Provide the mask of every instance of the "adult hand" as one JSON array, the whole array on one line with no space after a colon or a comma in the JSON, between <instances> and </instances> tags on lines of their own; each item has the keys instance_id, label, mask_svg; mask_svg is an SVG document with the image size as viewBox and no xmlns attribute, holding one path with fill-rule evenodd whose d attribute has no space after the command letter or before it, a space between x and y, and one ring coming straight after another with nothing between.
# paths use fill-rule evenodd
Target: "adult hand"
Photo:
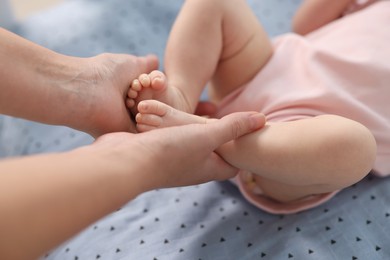
<instances>
[{"instance_id":1,"label":"adult hand","mask_svg":"<svg viewBox=\"0 0 390 260\"><path fill-rule=\"evenodd\" d=\"M237 169L229 165L213 151L223 144L263 127L265 123L264 115L254 112L241 112L229 115L213 123L205 124L196 124L160 129L135 135L127 133L114 133L103 136L96 141L94 147L103 150L110 151L115 150L116 152L108 154L118 167L122 167L125 172L127 169L137 167L135 178L140 189L140 193L151 189L167 187L191 185L202 183L214 180L223 180L231 178L237 173Z\"/></svg>"},{"instance_id":2,"label":"adult hand","mask_svg":"<svg viewBox=\"0 0 390 260\"><path fill-rule=\"evenodd\" d=\"M135 131L134 125L130 118L125 105L125 98L131 82L142 73L147 73L157 68L158 62L156 56L150 56L139 58L131 55L119 54L104 54L89 58L79 58L60 54L26 40L10 32L0 28L0 113L23 118L48 124L63 125L87 132L95 137L105 133L116 131Z\"/></svg>"},{"instance_id":3,"label":"adult hand","mask_svg":"<svg viewBox=\"0 0 390 260\"><path fill-rule=\"evenodd\" d=\"M2 233L0 237L0 259L34 259L61 243L99 219L115 210L142 193L156 188L191 185L214 180L221 180L233 177L237 170L226 163L213 151L222 144L240 136L254 131L264 125L264 116L257 113L244 112L230 115L213 123L201 125L189 125L160 129L140 134L122 133L107 134L101 137L93 144L64 153L44 154L0 161L0 229Z\"/></svg>"},{"instance_id":4,"label":"adult hand","mask_svg":"<svg viewBox=\"0 0 390 260\"><path fill-rule=\"evenodd\" d=\"M135 132L135 126L125 105L125 97L132 80L141 74L157 68L158 62L156 56L136 57L131 55L117 54L103 54L87 59L84 64L83 72L69 82L78 93L74 100L77 105L70 107L75 107L74 113L80 114L81 118L77 118L70 123L71 127L84 131L95 137L107 133L117 131Z\"/></svg>"}]
</instances>

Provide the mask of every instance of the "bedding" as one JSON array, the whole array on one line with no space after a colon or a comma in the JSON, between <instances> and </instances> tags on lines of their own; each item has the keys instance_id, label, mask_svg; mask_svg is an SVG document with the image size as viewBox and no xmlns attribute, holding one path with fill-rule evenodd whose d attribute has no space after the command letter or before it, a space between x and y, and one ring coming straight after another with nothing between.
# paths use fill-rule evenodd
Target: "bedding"
<instances>
[{"instance_id":1,"label":"bedding","mask_svg":"<svg viewBox=\"0 0 390 260\"><path fill-rule=\"evenodd\" d=\"M213 259L390 259L390 179L369 175L359 183L340 192L328 202L311 210L289 215L271 215L253 206L243 198L236 186L229 182L213 182L201 185L187 187L155 190L142 195L106 217L93 224L71 239L45 255L41 259L67 259L72 260L95 259L148 259L152 260ZM105 52L130 53L140 55L155 52L163 61L163 53L170 28L183 0L110 0L69 0L56 7L40 13L12 27L15 32L35 42L61 53L85 57ZM4 157L63 151L91 143L93 139L88 135L65 127L44 125L10 117L2 116L0 120L0 156ZM275 36L288 31L291 18L301 0L248 0L270 36Z\"/></svg>"}]
</instances>

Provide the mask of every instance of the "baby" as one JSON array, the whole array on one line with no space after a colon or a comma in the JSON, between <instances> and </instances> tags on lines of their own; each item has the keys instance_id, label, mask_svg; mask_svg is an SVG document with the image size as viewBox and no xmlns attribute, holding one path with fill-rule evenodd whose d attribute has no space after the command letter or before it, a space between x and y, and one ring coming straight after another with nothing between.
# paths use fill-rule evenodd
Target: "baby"
<instances>
[{"instance_id":1,"label":"baby","mask_svg":"<svg viewBox=\"0 0 390 260\"><path fill-rule=\"evenodd\" d=\"M387 101L390 94L390 50L387 45L390 40L390 32L386 25L390 24L390 1L363 3L364 9L345 15L351 4L357 4L349 0L336 1L316 0L305 1L294 18L293 30L303 35L291 33L280 36L271 41L244 0L187 0L177 18L168 41L165 60L165 74L159 71L141 75L132 84L128 92L127 105L136 116L137 128L140 132L176 125L196 123L208 123L214 120L193 115L204 85L208 84L209 98L216 108L212 116L218 118L230 113L240 111L260 111L266 115L268 124L262 129L219 147L217 153L232 165L241 170L236 179L236 183L246 198L258 207L273 213L292 213L313 207L331 198L337 191L357 182L373 170L380 175L390 174L390 106Z\"/></svg>"}]
</instances>

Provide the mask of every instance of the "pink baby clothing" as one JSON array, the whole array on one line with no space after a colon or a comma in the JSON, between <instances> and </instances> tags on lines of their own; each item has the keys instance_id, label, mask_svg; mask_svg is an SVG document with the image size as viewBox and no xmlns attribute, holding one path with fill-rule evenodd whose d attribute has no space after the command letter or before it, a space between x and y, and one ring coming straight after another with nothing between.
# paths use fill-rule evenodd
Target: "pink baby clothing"
<instances>
[{"instance_id":1,"label":"pink baby clothing","mask_svg":"<svg viewBox=\"0 0 390 260\"><path fill-rule=\"evenodd\" d=\"M346 16L331 23L305 36L293 34L286 34L276 38L273 42L274 48L274 53L271 59L257 75L248 83L225 98L221 103L216 116L221 117L232 112L254 110L265 114L269 122L283 122L302 119L327 114L332 114L346 117L361 123L371 130L376 140L378 149L375 165L373 170L375 174L382 176L390 175L390 1L379 1L359 11ZM243 195L253 204L269 212L276 213L292 213L313 207L330 199L335 193L313 196L291 203L279 203L261 194L256 193L249 187L250 182L244 180L244 174L239 174L235 180Z\"/></svg>"}]
</instances>

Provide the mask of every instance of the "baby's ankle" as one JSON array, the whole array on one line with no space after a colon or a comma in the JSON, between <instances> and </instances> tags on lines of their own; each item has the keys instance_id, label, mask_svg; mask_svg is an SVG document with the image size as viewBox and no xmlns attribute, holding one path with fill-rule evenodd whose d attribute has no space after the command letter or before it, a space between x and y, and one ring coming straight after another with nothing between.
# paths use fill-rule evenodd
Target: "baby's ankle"
<instances>
[{"instance_id":1,"label":"baby's ankle","mask_svg":"<svg viewBox=\"0 0 390 260\"><path fill-rule=\"evenodd\" d=\"M188 96L189 95L186 95L182 89L176 87L172 87L176 89L177 97L176 102L174 102L174 108L175 108L181 111L192 114L195 112L196 106L195 102L191 102L191 101Z\"/></svg>"}]
</instances>

